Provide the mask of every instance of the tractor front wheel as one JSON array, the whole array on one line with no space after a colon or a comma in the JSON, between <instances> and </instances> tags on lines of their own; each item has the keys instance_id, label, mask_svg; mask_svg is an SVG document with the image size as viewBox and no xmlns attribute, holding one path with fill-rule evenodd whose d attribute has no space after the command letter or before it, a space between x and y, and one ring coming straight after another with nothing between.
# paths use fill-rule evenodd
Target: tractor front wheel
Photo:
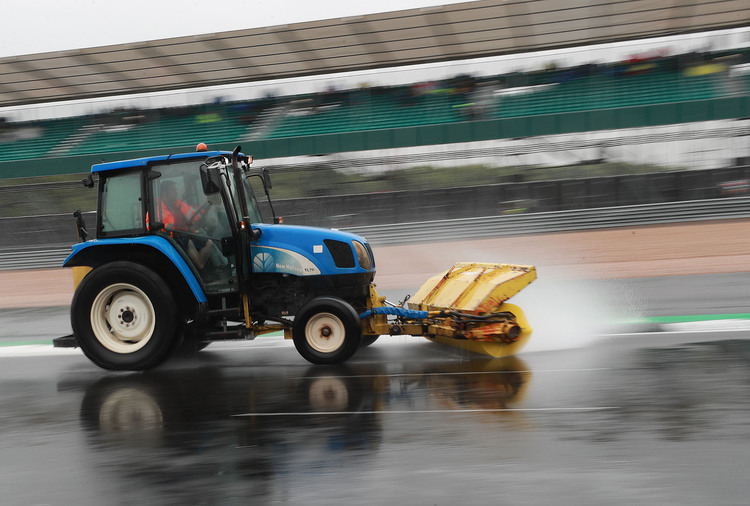
<instances>
[{"instance_id":1,"label":"tractor front wheel","mask_svg":"<svg viewBox=\"0 0 750 506\"><path fill-rule=\"evenodd\" d=\"M295 317L293 328L293 340L296 348L302 357L314 364L337 364L342 363L352 356L358 349L362 336L361 324L359 316L352 306L340 299L332 297L318 297L307 303Z\"/></svg>"},{"instance_id":2,"label":"tractor front wheel","mask_svg":"<svg viewBox=\"0 0 750 506\"><path fill-rule=\"evenodd\" d=\"M91 361L103 368L111 370L144 370L154 367L166 359L173 346L178 328L177 309L174 297L163 279L153 271L137 263L123 261L106 264L95 269L82 280L75 293L71 307L71 323L81 349Z\"/></svg>"}]
</instances>

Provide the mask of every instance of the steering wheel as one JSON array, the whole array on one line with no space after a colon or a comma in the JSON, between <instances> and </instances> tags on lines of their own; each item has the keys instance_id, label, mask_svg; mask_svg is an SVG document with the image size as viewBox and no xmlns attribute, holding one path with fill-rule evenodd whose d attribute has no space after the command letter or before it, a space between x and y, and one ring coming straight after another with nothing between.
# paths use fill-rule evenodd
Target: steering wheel
<instances>
[{"instance_id":1,"label":"steering wheel","mask_svg":"<svg viewBox=\"0 0 750 506\"><path fill-rule=\"evenodd\" d=\"M204 220L208 216L208 212L211 207L211 203L207 201L199 206L199 207L195 209L195 213L193 218L191 221L191 225L195 227L195 228L199 228Z\"/></svg>"}]
</instances>

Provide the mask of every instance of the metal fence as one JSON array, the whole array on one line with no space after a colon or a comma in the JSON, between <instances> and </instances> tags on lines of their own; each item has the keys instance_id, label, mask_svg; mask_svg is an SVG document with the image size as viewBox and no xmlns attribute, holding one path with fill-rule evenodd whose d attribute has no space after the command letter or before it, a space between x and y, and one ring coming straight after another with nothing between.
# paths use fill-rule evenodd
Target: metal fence
<instances>
[{"instance_id":1,"label":"metal fence","mask_svg":"<svg viewBox=\"0 0 750 506\"><path fill-rule=\"evenodd\" d=\"M533 181L522 181L446 188L401 190L358 194L332 195L278 200L273 203L277 213L289 223L344 228L355 228L373 225L459 219L487 216L498 216L516 213L535 214L568 211L597 210L601 208L703 200L750 195L750 166L744 165L730 168L649 173L628 175ZM263 211L269 213L266 206Z\"/></svg>"},{"instance_id":2,"label":"metal fence","mask_svg":"<svg viewBox=\"0 0 750 506\"><path fill-rule=\"evenodd\" d=\"M430 221L359 227L354 227L346 230L362 235L373 245L405 244L409 243L462 240L480 238L551 233L568 231L671 223L750 218L750 197L692 201L552 212L533 213L502 216L491 216L463 219Z\"/></svg>"},{"instance_id":3,"label":"metal fence","mask_svg":"<svg viewBox=\"0 0 750 506\"><path fill-rule=\"evenodd\" d=\"M750 218L750 197L730 198L590 209L454 219L349 227L341 229L363 235L373 246L441 241L456 241L481 238L550 233L579 230L687 222ZM0 270L10 270L59 267L70 252L70 244L77 240L71 215L33 217L34 223L47 225L49 231L25 236L33 238L34 242L25 246L7 247L0 249ZM0 228L3 232L18 227L9 227L6 220L0 220ZM61 223L63 219L68 222L67 227L53 227L52 223ZM57 239L43 244L39 239L51 237ZM26 222L28 227L34 226Z\"/></svg>"}]
</instances>

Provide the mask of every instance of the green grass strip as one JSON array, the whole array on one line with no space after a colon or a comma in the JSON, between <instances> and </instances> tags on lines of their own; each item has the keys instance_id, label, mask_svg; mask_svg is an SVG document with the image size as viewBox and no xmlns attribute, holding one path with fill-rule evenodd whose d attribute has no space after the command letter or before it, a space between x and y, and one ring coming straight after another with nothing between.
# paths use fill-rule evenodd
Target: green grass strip
<instances>
[{"instance_id":1,"label":"green grass strip","mask_svg":"<svg viewBox=\"0 0 750 506\"><path fill-rule=\"evenodd\" d=\"M30 340L26 341L0 341L0 347L20 346L25 345L51 345L53 344L52 340Z\"/></svg>"},{"instance_id":2,"label":"green grass strip","mask_svg":"<svg viewBox=\"0 0 750 506\"><path fill-rule=\"evenodd\" d=\"M750 320L750 313L740 313L736 314L727 314L705 315L666 316L651 317L647 317L642 320L652 323L681 323L706 321L729 320Z\"/></svg>"}]
</instances>

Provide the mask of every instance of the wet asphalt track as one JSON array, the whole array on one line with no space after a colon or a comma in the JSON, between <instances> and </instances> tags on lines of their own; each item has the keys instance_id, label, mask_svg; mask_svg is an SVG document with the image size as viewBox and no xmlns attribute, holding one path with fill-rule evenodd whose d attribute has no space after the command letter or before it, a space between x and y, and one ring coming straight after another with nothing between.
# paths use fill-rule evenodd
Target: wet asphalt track
<instances>
[{"instance_id":1,"label":"wet asphalt track","mask_svg":"<svg viewBox=\"0 0 750 506\"><path fill-rule=\"evenodd\" d=\"M310 366L299 357L291 344L273 336L246 343L216 343L193 357L180 359L148 373L111 373L98 369L77 351L30 344L68 331L66 308L1 311L0 364L2 416L0 479L3 505L158 504L351 504L666 505L747 504L750 492L750 331L742 329L683 333L654 333L593 336L580 346L532 351L513 358L491 360L436 346L421 338L385 337L341 367ZM628 281L628 293L636 293L648 311L703 314L705 294L722 293L726 302L710 301L715 312L748 312L742 276L684 277Z\"/></svg>"}]
</instances>

